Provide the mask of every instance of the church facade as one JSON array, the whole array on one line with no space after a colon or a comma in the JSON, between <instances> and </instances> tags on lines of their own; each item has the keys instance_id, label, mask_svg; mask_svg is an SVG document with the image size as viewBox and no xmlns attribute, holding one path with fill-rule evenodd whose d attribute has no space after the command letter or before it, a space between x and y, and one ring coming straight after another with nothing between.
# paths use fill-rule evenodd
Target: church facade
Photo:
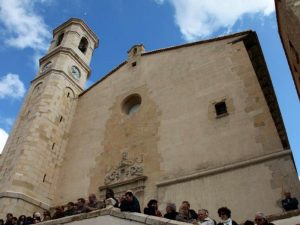
<instances>
[{"instance_id":1,"label":"church facade","mask_svg":"<svg viewBox=\"0 0 300 225\"><path fill-rule=\"evenodd\" d=\"M231 209L236 220L251 218L257 210L270 214L281 212L280 200L282 191L289 190L295 195L300 194L300 188L292 154L266 64L255 32L247 31L213 39L146 52L143 45L135 45L127 52L129 58L85 91L83 87L90 74L89 64L94 50L98 45L98 38L82 20L72 18L54 30L53 40L48 52L40 61L40 69L32 84L1 157L0 172L0 217L11 211L17 215L41 211L94 193L103 198L106 188L112 188L118 197L128 189L133 191L144 207L150 199L157 199L162 210L168 201L178 205L184 200L189 200L193 209L206 208L214 218L219 207L226 206Z\"/></svg>"}]
</instances>

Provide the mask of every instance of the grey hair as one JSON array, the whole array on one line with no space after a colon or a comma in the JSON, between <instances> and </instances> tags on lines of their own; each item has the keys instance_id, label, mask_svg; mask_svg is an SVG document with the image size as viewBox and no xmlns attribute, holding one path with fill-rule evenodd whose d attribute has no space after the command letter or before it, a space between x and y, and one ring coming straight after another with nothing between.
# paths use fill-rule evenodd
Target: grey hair
<instances>
[{"instance_id":1,"label":"grey hair","mask_svg":"<svg viewBox=\"0 0 300 225\"><path fill-rule=\"evenodd\" d=\"M173 211L176 211L176 205L173 203L167 203L166 207L170 207Z\"/></svg>"},{"instance_id":2,"label":"grey hair","mask_svg":"<svg viewBox=\"0 0 300 225\"><path fill-rule=\"evenodd\" d=\"M264 219L266 219L266 215L265 217L264 213L260 212L258 212L254 215L257 216L258 216Z\"/></svg>"},{"instance_id":3,"label":"grey hair","mask_svg":"<svg viewBox=\"0 0 300 225\"><path fill-rule=\"evenodd\" d=\"M207 216L208 216L208 212L209 213L207 209L200 209L197 211L201 211L205 213L206 215Z\"/></svg>"}]
</instances>

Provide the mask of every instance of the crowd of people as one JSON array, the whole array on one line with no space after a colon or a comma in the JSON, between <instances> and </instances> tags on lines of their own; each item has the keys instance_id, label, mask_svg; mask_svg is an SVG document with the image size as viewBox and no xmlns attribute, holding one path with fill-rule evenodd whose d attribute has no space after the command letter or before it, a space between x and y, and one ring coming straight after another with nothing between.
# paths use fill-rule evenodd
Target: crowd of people
<instances>
[{"instance_id":1,"label":"crowd of people","mask_svg":"<svg viewBox=\"0 0 300 225\"><path fill-rule=\"evenodd\" d=\"M45 221L83 213L85 213L104 208L118 208L122 211L127 212L136 212L141 213L140 205L138 200L131 190L129 190L122 196L119 199L115 198L113 190L107 188L105 199L104 201L98 201L95 194L90 194L87 201L83 198L79 198L76 203L70 202L63 206L56 206L52 215L49 211L45 211L42 216L39 212L36 212L31 216L22 215L18 217L14 217L12 213L7 213L6 220L0 219L0 225L27 225L34 224ZM193 224L196 225L238 225L231 217L231 210L226 207L220 207L217 211L221 221L218 223L213 219L209 217L209 213L207 209L199 209L198 212L190 208L190 203L187 201L183 201L180 206L178 212L177 212L175 203L168 203L166 206L166 212L164 215L159 211L157 199L151 199L143 210L144 214L170 219ZM285 211L289 211L298 209L298 201L296 198L292 198L290 192L285 192L285 197L282 201L282 206ZM268 222L267 218L263 213L259 212L255 214L254 221L246 220L243 225L275 225Z\"/></svg>"}]
</instances>

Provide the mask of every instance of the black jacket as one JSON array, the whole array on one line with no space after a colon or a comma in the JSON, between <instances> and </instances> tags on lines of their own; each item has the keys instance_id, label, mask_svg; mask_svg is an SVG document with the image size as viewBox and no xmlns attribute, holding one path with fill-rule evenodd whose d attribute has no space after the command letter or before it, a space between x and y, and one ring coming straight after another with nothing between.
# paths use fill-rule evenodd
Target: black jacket
<instances>
[{"instance_id":1,"label":"black jacket","mask_svg":"<svg viewBox=\"0 0 300 225\"><path fill-rule=\"evenodd\" d=\"M295 198L284 198L286 199L282 200L282 207L287 211L294 210L298 209L298 200Z\"/></svg>"},{"instance_id":2,"label":"black jacket","mask_svg":"<svg viewBox=\"0 0 300 225\"><path fill-rule=\"evenodd\" d=\"M164 216L164 218L165 218L173 220L176 220L176 215L177 217L178 213L179 212L173 211L169 213L166 213Z\"/></svg>"},{"instance_id":3,"label":"black jacket","mask_svg":"<svg viewBox=\"0 0 300 225\"><path fill-rule=\"evenodd\" d=\"M136 212L141 213L140 206L139 202L135 196L133 196L133 201L131 202L129 202L125 200L122 201L120 206L120 210L123 211L132 212Z\"/></svg>"}]
</instances>

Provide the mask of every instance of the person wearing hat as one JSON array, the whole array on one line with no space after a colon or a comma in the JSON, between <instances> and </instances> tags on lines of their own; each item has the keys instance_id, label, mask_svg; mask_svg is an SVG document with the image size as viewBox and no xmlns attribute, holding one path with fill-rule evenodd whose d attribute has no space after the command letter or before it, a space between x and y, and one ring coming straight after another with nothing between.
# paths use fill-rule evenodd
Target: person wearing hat
<instances>
[{"instance_id":1,"label":"person wearing hat","mask_svg":"<svg viewBox=\"0 0 300 225\"><path fill-rule=\"evenodd\" d=\"M125 194L124 198L122 198L120 206L120 210L123 211L132 212L136 212L141 213L140 206L138 199L134 196L132 191L127 191Z\"/></svg>"}]
</instances>

